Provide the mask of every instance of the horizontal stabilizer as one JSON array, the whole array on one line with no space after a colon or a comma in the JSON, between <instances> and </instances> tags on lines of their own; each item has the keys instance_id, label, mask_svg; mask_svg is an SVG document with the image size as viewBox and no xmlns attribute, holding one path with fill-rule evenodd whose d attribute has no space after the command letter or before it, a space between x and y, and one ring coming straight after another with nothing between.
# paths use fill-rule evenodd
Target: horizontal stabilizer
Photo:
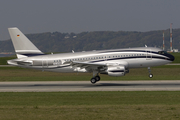
<instances>
[{"instance_id":1,"label":"horizontal stabilizer","mask_svg":"<svg viewBox=\"0 0 180 120\"><path fill-rule=\"evenodd\" d=\"M12 59L14 60L9 60L6 62L10 65L16 65L14 66L22 65L29 66L33 65L33 61L20 61L17 59Z\"/></svg>"}]
</instances>

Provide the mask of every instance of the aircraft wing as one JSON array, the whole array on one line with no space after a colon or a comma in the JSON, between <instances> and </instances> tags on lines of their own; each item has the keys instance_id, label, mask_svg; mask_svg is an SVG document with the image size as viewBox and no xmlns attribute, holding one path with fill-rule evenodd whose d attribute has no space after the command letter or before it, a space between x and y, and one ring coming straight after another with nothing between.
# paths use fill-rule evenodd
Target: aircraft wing
<instances>
[{"instance_id":1,"label":"aircraft wing","mask_svg":"<svg viewBox=\"0 0 180 120\"><path fill-rule=\"evenodd\" d=\"M84 68L89 71L98 70L98 71L102 71L106 69L107 65L103 63L94 63L84 62L72 61L71 60L70 65L75 68L78 67L82 69Z\"/></svg>"},{"instance_id":2,"label":"aircraft wing","mask_svg":"<svg viewBox=\"0 0 180 120\"><path fill-rule=\"evenodd\" d=\"M74 61L70 64L73 66L85 68L85 67L90 66L104 67L106 66L106 64L100 63L96 64L98 63L94 63L84 62L80 62Z\"/></svg>"},{"instance_id":3,"label":"aircraft wing","mask_svg":"<svg viewBox=\"0 0 180 120\"><path fill-rule=\"evenodd\" d=\"M78 69L79 70L84 69L88 71L89 72L96 71L103 72L108 69L109 66L122 66L127 67L128 65L128 63L124 61L122 61L119 63L98 63L86 62L72 61L68 61L63 64L70 64L74 69Z\"/></svg>"}]
</instances>

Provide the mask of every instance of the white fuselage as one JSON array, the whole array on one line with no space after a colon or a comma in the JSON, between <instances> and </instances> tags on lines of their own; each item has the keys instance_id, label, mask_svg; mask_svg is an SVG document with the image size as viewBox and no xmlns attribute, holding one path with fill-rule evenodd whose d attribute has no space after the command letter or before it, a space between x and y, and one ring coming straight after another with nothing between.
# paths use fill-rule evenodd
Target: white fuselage
<instances>
[{"instance_id":1,"label":"white fuselage","mask_svg":"<svg viewBox=\"0 0 180 120\"><path fill-rule=\"evenodd\" d=\"M17 66L30 68L43 70L47 71L62 72L92 72L91 70L85 69L84 70L85 67L72 66L71 63L75 61L84 63L93 64L104 64L108 66L125 66L126 70L133 68L148 67L162 65L172 62L175 58L171 55L166 53L162 54L158 52L163 50L158 48L148 47L143 47L141 48L135 48L121 49L105 50L93 51L83 52L67 53L57 54L41 55L37 56L27 57L11 60L8 61L8 64L15 65Z\"/></svg>"}]
</instances>

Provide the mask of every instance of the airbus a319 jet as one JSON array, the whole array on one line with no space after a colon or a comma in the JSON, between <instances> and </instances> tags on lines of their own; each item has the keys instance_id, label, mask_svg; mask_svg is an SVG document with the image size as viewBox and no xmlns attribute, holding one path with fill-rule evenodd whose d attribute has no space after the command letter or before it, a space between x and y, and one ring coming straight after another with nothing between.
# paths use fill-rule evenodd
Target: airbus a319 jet
<instances>
[{"instance_id":1,"label":"airbus a319 jet","mask_svg":"<svg viewBox=\"0 0 180 120\"><path fill-rule=\"evenodd\" d=\"M151 73L150 67L155 66L163 65L171 62L174 61L174 56L171 55L161 49L153 47L146 47L148 46L135 48L120 49L102 50L82 52L76 52L72 51L72 53L50 54L45 54L38 49L18 28L14 27L15 28L8 28L9 32L17 57L17 59L7 60L8 64L21 67L28 68L37 69L45 71L60 72L88 72L93 73L93 76L90 81L93 84L100 80L100 78L99 74L105 74L111 76L123 76L128 73L131 68L138 68L147 67L149 72L149 77L151 78L154 76Z\"/></svg>"}]
</instances>

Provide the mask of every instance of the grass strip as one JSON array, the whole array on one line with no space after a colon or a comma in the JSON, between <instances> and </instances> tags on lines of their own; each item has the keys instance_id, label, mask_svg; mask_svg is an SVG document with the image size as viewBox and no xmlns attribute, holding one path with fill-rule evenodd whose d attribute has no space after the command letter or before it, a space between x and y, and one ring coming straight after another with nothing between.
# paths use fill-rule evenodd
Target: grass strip
<instances>
[{"instance_id":1,"label":"grass strip","mask_svg":"<svg viewBox=\"0 0 180 120\"><path fill-rule=\"evenodd\" d=\"M126 120L129 119L137 120L141 119L145 120L158 119L180 119L180 92L165 92L161 91L157 92L145 91L137 92L69 92L35 93L0 93L0 119L4 119L4 120L8 119L21 120L25 119L28 120L36 119L36 120L40 119L47 120L51 119L72 120L85 120L83 119L89 120L93 119L97 120L102 119L109 119L113 120L122 119Z\"/></svg>"},{"instance_id":2,"label":"grass strip","mask_svg":"<svg viewBox=\"0 0 180 120\"><path fill-rule=\"evenodd\" d=\"M88 81L91 79L92 75L92 73L63 73L47 72L37 71L39 70L28 69L16 67L0 67L0 81ZM154 76L153 78L149 78L148 75L149 74L147 68L130 69L130 73L129 73L124 76L120 77L113 77L106 75L101 75L100 73L101 79L102 80L104 81L109 80L180 80L180 67L178 64L177 66L175 65L172 66L168 65L163 65L165 66L154 67L151 69Z\"/></svg>"}]
</instances>

